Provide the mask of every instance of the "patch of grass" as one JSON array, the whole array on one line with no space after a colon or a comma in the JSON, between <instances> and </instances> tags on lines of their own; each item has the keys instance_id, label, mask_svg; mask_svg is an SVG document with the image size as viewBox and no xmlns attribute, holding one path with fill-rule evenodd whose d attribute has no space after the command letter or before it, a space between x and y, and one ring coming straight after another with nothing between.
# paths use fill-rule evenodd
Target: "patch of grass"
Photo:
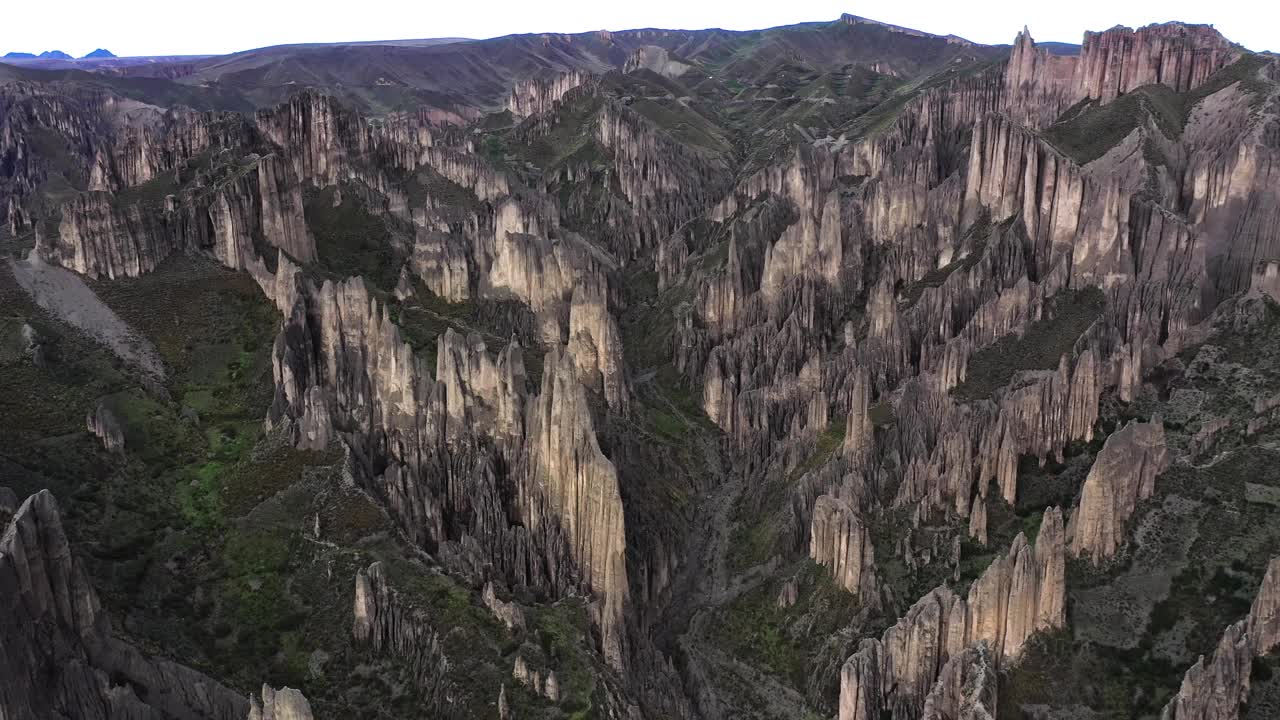
<instances>
[{"instance_id":1,"label":"patch of grass","mask_svg":"<svg viewBox=\"0 0 1280 720\"><path fill-rule=\"evenodd\" d=\"M796 479L808 472L824 464L842 444L846 430L846 420L842 418L829 423L827 428L818 436L814 450L792 473L792 477Z\"/></svg>"},{"instance_id":2,"label":"patch of grass","mask_svg":"<svg viewBox=\"0 0 1280 720\"><path fill-rule=\"evenodd\" d=\"M726 563L731 572L738 573L766 562L774 555L777 546L778 536L771 518L755 522L744 522L736 525L731 533L730 548L726 558Z\"/></svg>"},{"instance_id":3,"label":"patch of grass","mask_svg":"<svg viewBox=\"0 0 1280 720\"><path fill-rule=\"evenodd\" d=\"M592 697L595 690L596 680L589 656L582 650L584 639L591 636L590 622L581 606L571 602L563 602L540 609L533 620L533 632L556 671L561 690L561 708L571 716L591 717Z\"/></svg>"},{"instance_id":4,"label":"patch of grass","mask_svg":"<svg viewBox=\"0 0 1280 720\"><path fill-rule=\"evenodd\" d=\"M966 379L952 390L953 397L961 401L972 401L988 397L1011 381L1016 373L1028 370L1048 370L1057 368L1062 356L1070 351L1076 341L1101 315L1105 307L1105 296L1098 288L1090 288L1060 292L1048 301L1044 318L1033 323L1021 337L1006 336L969 358Z\"/></svg>"},{"instance_id":5,"label":"patch of grass","mask_svg":"<svg viewBox=\"0 0 1280 720\"><path fill-rule=\"evenodd\" d=\"M731 151L731 147L723 138L718 128L709 120L676 100L652 100L645 98L638 98L630 105L631 109L652 122L672 136L678 142L718 153L727 153Z\"/></svg>"},{"instance_id":6,"label":"patch of grass","mask_svg":"<svg viewBox=\"0 0 1280 720\"><path fill-rule=\"evenodd\" d=\"M315 236L319 268L330 277L338 279L359 275L374 288L389 294L398 283L400 270L406 259L403 253L396 249L386 219L370 212L359 198L358 189L346 185L341 192L341 202L335 205L335 187L317 191L309 188L304 197L304 213L307 224Z\"/></svg>"},{"instance_id":7,"label":"patch of grass","mask_svg":"<svg viewBox=\"0 0 1280 720\"><path fill-rule=\"evenodd\" d=\"M1184 120L1180 97L1166 85L1154 84L1137 89L1105 104L1094 102L1078 106L1063 116L1067 118L1044 130L1044 137L1079 164L1086 164L1103 156L1150 117L1168 137L1180 136Z\"/></svg>"},{"instance_id":8,"label":"patch of grass","mask_svg":"<svg viewBox=\"0 0 1280 720\"><path fill-rule=\"evenodd\" d=\"M566 95L555 112L533 118L519 126L501 140L486 141L485 154L496 155L500 152L545 170L558 166L590 144L594 146L594 130L596 117L603 105L603 99L591 92L580 90Z\"/></svg>"},{"instance_id":9,"label":"patch of grass","mask_svg":"<svg viewBox=\"0 0 1280 720\"><path fill-rule=\"evenodd\" d=\"M190 479L180 478L176 490L176 495L180 514L187 524L198 530L214 529L223 523L223 504L220 494L223 476L226 471L226 466L218 462L209 462L202 465L196 466L189 472Z\"/></svg>"},{"instance_id":10,"label":"patch of grass","mask_svg":"<svg viewBox=\"0 0 1280 720\"><path fill-rule=\"evenodd\" d=\"M858 613L859 599L834 584L828 570L806 559L790 577L794 577L798 590L797 602L790 607L779 607L776 601L785 578L767 582L743 594L717 611L711 629L713 640L732 656L774 675L802 693L814 691L825 699L834 695L835 687L815 687L815 676L820 659L829 643L841 644L839 633ZM838 654L843 656L846 648L840 647Z\"/></svg>"},{"instance_id":11,"label":"patch of grass","mask_svg":"<svg viewBox=\"0 0 1280 720\"><path fill-rule=\"evenodd\" d=\"M868 416L875 427L885 427L893 424L896 420L892 403L886 400L870 407L868 410Z\"/></svg>"}]
</instances>

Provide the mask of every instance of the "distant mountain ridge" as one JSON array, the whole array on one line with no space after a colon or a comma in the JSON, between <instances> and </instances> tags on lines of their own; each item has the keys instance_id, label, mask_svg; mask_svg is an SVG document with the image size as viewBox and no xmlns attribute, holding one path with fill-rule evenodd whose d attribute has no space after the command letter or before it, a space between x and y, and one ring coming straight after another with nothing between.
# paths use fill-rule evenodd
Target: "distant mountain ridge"
<instances>
[{"instance_id":1,"label":"distant mountain ridge","mask_svg":"<svg viewBox=\"0 0 1280 720\"><path fill-rule=\"evenodd\" d=\"M61 50L50 50L37 54L17 51L7 52L2 59L17 60L41 59L50 60L76 60L73 56ZM113 59L117 57L113 52L103 48L98 48L78 59Z\"/></svg>"}]
</instances>

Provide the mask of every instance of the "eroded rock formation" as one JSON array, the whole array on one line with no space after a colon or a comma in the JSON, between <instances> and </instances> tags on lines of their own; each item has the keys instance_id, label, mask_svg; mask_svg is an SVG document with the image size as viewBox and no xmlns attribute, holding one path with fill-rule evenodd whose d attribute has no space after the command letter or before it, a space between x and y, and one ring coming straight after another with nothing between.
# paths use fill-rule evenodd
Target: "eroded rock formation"
<instances>
[{"instance_id":1,"label":"eroded rock formation","mask_svg":"<svg viewBox=\"0 0 1280 720\"><path fill-rule=\"evenodd\" d=\"M1114 555L1123 542L1125 526L1140 501L1150 496L1154 490L1156 476L1165 470L1169 462L1163 427L1159 417L1147 424L1132 420L1122 429L1108 437L1083 485L1079 507L1070 520L1071 554L1078 556L1087 555L1096 563Z\"/></svg>"},{"instance_id":2,"label":"eroded rock formation","mask_svg":"<svg viewBox=\"0 0 1280 720\"><path fill-rule=\"evenodd\" d=\"M879 591L875 568L875 558L869 531L853 508L847 503L828 494L818 498L813 514L809 555L812 559L830 570L837 585L862 599L865 604L872 607L878 606Z\"/></svg>"},{"instance_id":3,"label":"eroded rock formation","mask_svg":"<svg viewBox=\"0 0 1280 720\"><path fill-rule=\"evenodd\" d=\"M591 82L593 78L589 73L575 70L557 75L548 79L532 78L516 83L506 101L506 108L517 117L522 118L552 110L564 95L571 90Z\"/></svg>"},{"instance_id":4,"label":"eroded rock formation","mask_svg":"<svg viewBox=\"0 0 1280 720\"><path fill-rule=\"evenodd\" d=\"M1280 559L1272 558L1248 616L1227 628L1211 659L1201 656L1185 675L1178 693L1164 708L1161 720L1233 720L1239 717L1241 704L1248 700L1253 659L1270 653L1280 646Z\"/></svg>"},{"instance_id":5,"label":"eroded rock formation","mask_svg":"<svg viewBox=\"0 0 1280 720\"><path fill-rule=\"evenodd\" d=\"M1006 82L1011 107L1033 125L1047 126L1078 100L1089 98L1105 103L1145 85L1162 84L1178 92L1186 92L1203 84L1211 75L1239 58L1240 52L1211 26L1176 23L1148 25L1135 31L1122 25L1103 32L1086 32L1079 56L1056 55L1037 47L1026 28L1016 37L1010 59Z\"/></svg>"},{"instance_id":6,"label":"eroded rock formation","mask_svg":"<svg viewBox=\"0 0 1280 720\"><path fill-rule=\"evenodd\" d=\"M600 450L584 392L571 357L555 348L546 356L541 394L531 405L529 413L528 446L530 491L523 507L526 527L537 528L554 524L562 528L573 557L583 570L584 579L597 599L594 611L602 633L602 645L606 658L617 667L621 667L623 655L623 610L628 597L625 549L625 525L616 469Z\"/></svg>"},{"instance_id":7,"label":"eroded rock formation","mask_svg":"<svg viewBox=\"0 0 1280 720\"><path fill-rule=\"evenodd\" d=\"M309 703L300 691L286 687L276 690L264 683L261 693L261 700L255 696L251 696L248 720L315 720Z\"/></svg>"},{"instance_id":8,"label":"eroded rock formation","mask_svg":"<svg viewBox=\"0 0 1280 720\"><path fill-rule=\"evenodd\" d=\"M366 646L375 654L394 655L408 660L412 669L413 680L425 702L434 712L444 712L448 703L448 661L444 654L439 637L424 614L416 610L391 586L381 563L375 563L358 572L355 579L353 637L357 643ZM268 689L264 687L264 704Z\"/></svg>"},{"instance_id":9,"label":"eroded rock formation","mask_svg":"<svg viewBox=\"0 0 1280 720\"><path fill-rule=\"evenodd\" d=\"M995 720L998 705L997 696L999 679L988 643L982 641L949 659L943 667L937 681L927 697L921 716L922 720Z\"/></svg>"},{"instance_id":10,"label":"eroded rock formation","mask_svg":"<svg viewBox=\"0 0 1280 720\"><path fill-rule=\"evenodd\" d=\"M104 401L99 401L94 410L86 419L86 424L88 431L99 439L105 449L110 452L122 453L125 448L125 439L123 429L114 411Z\"/></svg>"},{"instance_id":11,"label":"eroded rock formation","mask_svg":"<svg viewBox=\"0 0 1280 720\"><path fill-rule=\"evenodd\" d=\"M943 713L964 704L966 693L955 694L954 687L976 682L975 702L989 691L981 689L987 671L964 668L973 658L948 663L954 658L963 658L967 649L982 641L988 644L991 664L1016 661L1026 642L1035 632L1061 627L1065 624L1065 543L1061 512L1055 508L1045 512L1036 545L1032 547L1020 533L1006 554L996 559L971 586L965 599L957 596L944 585L917 601L905 615L879 639L863 640L857 652L843 665L840 683L840 720L874 720L888 714L897 720L921 717L932 693L932 712ZM941 676L942 688L933 691Z\"/></svg>"}]
</instances>

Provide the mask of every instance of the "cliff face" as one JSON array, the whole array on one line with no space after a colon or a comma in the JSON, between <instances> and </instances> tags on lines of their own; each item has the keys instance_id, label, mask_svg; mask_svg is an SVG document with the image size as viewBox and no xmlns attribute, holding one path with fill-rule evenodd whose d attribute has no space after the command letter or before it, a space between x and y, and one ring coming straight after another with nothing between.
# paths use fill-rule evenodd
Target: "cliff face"
<instances>
[{"instance_id":1,"label":"cliff face","mask_svg":"<svg viewBox=\"0 0 1280 720\"><path fill-rule=\"evenodd\" d=\"M315 243L303 219L301 189L278 158L267 156L219 165L197 174L188 187L166 197L158 204L122 204L108 193L86 193L64 205L56 234L36 233L37 252L45 259L91 277L134 277L151 271L174 251L208 251L231 269L243 269L257 254L255 242L259 239L304 263L316 259Z\"/></svg>"},{"instance_id":2,"label":"cliff face","mask_svg":"<svg viewBox=\"0 0 1280 720\"><path fill-rule=\"evenodd\" d=\"M611 409L622 412L626 410L629 395L623 358L622 338L615 319L608 311L607 290L599 281L580 284L574 291L569 311L569 341L567 351L573 358L580 378L587 387L602 393Z\"/></svg>"},{"instance_id":3,"label":"cliff face","mask_svg":"<svg viewBox=\"0 0 1280 720\"><path fill-rule=\"evenodd\" d=\"M1179 691L1164 709L1161 720L1232 720L1239 717L1241 704L1248 701L1252 661L1280 647L1280 560L1273 557L1247 617L1227 628L1211 659L1201 656L1186 673Z\"/></svg>"},{"instance_id":4,"label":"cliff face","mask_svg":"<svg viewBox=\"0 0 1280 720\"><path fill-rule=\"evenodd\" d=\"M466 539L514 585L557 596L577 588L595 595L604 651L611 662L621 665L623 608L628 594L624 552L624 522L615 469L599 450L578 367L586 351L573 355L556 344L546 356L540 394L526 403L524 365L517 345L506 347L494 363L478 336L465 338L449 330L438 341L436 377L416 359L389 316L358 279L301 288L280 277L263 281L278 297L296 297L286 328L276 342L274 369L277 387L273 421L289 426L297 443L318 448L339 436L360 453L360 479L389 504L392 513L416 542L432 550ZM583 320L576 336L579 346L602 330ZM516 525L507 514L507 506L518 508L522 522ZM618 375L601 372L606 391ZM282 262L277 274L295 276ZM609 348L602 331L600 349Z\"/></svg>"},{"instance_id":5,"label":"cliff face","mask_svg":"<svg viewBox=\"0 0 1280 720\"><path fill-rule=\"evenodd\" d=\"M1167 468L1169 462L1163 427L1158 418L1149 424L1133 421L1109 437L1086 478L1081 494L1080 505L1070 523L1071 553L1077 556L1087 555L1096 563L1114 555L1123 541L1126 522L1133 513L1138 502L1150 496L1154 490L1156 476Z\"/></svg>"},{"instance_id":6,"label":"cliff face","mask_svg":"<svg viewBox=\"0 0 1280 720\"><path fill-rule=\"evenodd\" d=\"M949 659L943 667L937 681L927 697L921 716L922 720L995 720L998 703L997 697L999 678L989 645L984 641L979 641L976 645L966 648L964 652Z\"/></svg>"},{"instance_id":7,"label":"cliff face","mask_svg":"<svg viewBox=\"0 0 1280 720\"><path fill-rule=\"evenodd\" d=\"M1052 55L1021 33L1006 65L972 62L988 49L847 16L842 23L749 36L660 32L508 38L515 48L540 47L539 62L497 73L483 91L495 110L514 76L504 111L470 123L470 106L364 118L318 88L250 116L157 109L113 94L0 79L0 186L6 230L50 260L98 279L153 273L171 253L203 253L251 274L284 317L272 351L273 400L268 423L301 449L346 451L344 475L383 506L413 550L466 582L509 630L545 639L542 614L497 599L503 585L526 606L590 595L601 654L654 715L682 716L686 696L672 690L672 648L683 647L683 683L709 719L719 712L704 623L760 581L783 580L779 612L807 605L801 585L777 575L806 552L868 611L903 601L899 587L956 571L965 530L979 545L1008 537L999 505L1049 502L1024 491L1026 461L1066 461L1115 407L1146 399L1145 372L1176 367L1200 320L1224 298L1247 287L1273 293L1280 247L1278 64L1256 55L1212 80L1242 54L1209 28L1174 24L1088 35L1078 58ZM1046 511L1035 546L1021 536L963 594L939 586L843 665L841 717L983 718L995 715L994 668L1019 658L1033 633L1064 625L1064 546L1100 562L1124 543L1124 527L1169 460L1160 424L1134 423L1109 438L1083 486L1069 534L1057 509ZM449 694L438 628L377 564L356 575L353 636L373 656L410 657L438 707ZM302 210L305 187L383 223L391 240L359 258L386 262L376 278L346 277L321 254ZM1186 713L1236 692L1248 626L1188 683ZM779 541L747 572L734 575L723 542L745 528ZM512 679L554 703L566 681L523 662L516 662ZM814 678L808 699L830 698L831 650L800 653ZM109 451L119 451L124 433L99 409L84 423ZM289 692L263 690L258 715L304 712ZM871 530L886 513L902 520L874 550ZM1115 117L1127 95L1154 82L1138 99L1139 118ZM591 697L592 711L628 717L626 707ZM1073 139L1069 120L1105 121ZM500 716L529 699L520 689L510 704L503 686ZM705 432L692 398L721 433Z\"/></svg>"},{"instance_id":8,"label":"cliff face","mask_svg":"<svg viewBox=\"0 0 1280 720\"><path fill-rule=\"evenodd\" d=\"M585 72L574 70L548 79L531 78L516 83L506 101L506 108L516 117L523 118L552 110L564 95L571 90L589 83L593 80L592 76Z\"/></svg>"},{"instance_id":9,"label":"cliff face","mask_svg":"<svg viewBox=\"0 0 1280 720\"><path fill-rule=\"evenodd\" d=\"M1167 23L1136 29L1119 26L1103 32L1086 32L1079 56L1059 56L1037 47L1026 29L1018 35L1011 53L1006 82L1010 113L1034 127L1045 127L1054 122L1067 108L1086 98L1107 103L1122 95L1145 85L1162 84L1180 93L1200 87L1213 73L1238 60L1240 52L1211 26Z\"/></svg>"},{"instance_id":10,"label":"cliff face","mask_svg":"<svg viewBox=\"0 0 1280 720\"><path fill-rule=\"evenodd\" d=\"M993 689L987 688L990 670L967 668L979 659L965 650L985 641L991 664L1016 661L1026 641L1036 632L1065 625L1065 548L1061 512L1054 508L1045 513L1036 546L1032 548L1021 533L1005 555L997 559L970 587L967 598L960 598L943 585L916 602L880 639L865 639L841 669L839 720L874 720L886 713L897 720L923 717L927 705L932 713L952 712L965 702L965 693L955 693L956 684L974 689L970 704L982 703L984 696L993 696Z\"/></svg>"},{"instance_id":11,"label":"cliff face","mask_svg":"<svg viewBox=\"0 0 1280 720\"><path fill-rule=\"evenodd\" d=\"M818 498L813 514L809 554L812 559L830 570L837 585L857 596L868 606L877 607L879 603L879 590L876 578L874 550L871 543L870 533L852 508L845 502L828 494Z\"/></svg>"},{"instance_id":12,"label":"cliff face","mask_svg":"<svg viewBox=\"0 0 1280 720\"><path fill-rule=\"evenodd\" d=\"M558 523L592 593L597 597L595 612L601 628L603 650L607 659L620 669L623 656L623 611L628 595L625 550L625 528L616 470L599 449L586 399L571 357L554 349L546 356L541 395L530 405L527 453L531 470L528 498L522 509L527 527L536 528Z\"/></svg>"},{"instance_id":13,"label":"cliff face","mask_svg":"<svg viewBox=\"0 0 1280 720\"><path fill-rule=\"evenodd\" d=\"M204 675L166 660L149 658L114 636L109 622L80 564L72 557L56 502L46 490L28 498L15 510L0 539L0 593L8 610L0 619L0 674L6 679L0 685L0 710L5 717L26 718L108 719L142 717L202 717L237 720L245 717L249 706L243 698ZM154 690L140 697L135 691L136 686Z\"/></svg>"},{"instance_id":14,"label":"cliff face","mask_svg":"<svg viewBox=\"0 0 1280 720\"><path fill-rule=\"evenodd\" d=\"M678 144L644 118L612 103L605 103L594 129L594 140L613 154L612 165L622 195L629 204L637 226L638 236L625 247L614 250L619 254L638 255L643 249L655 246L685 223L708 209L727 192L729 175L726 159L715 153Z\"/></svg>"}]
</instances>

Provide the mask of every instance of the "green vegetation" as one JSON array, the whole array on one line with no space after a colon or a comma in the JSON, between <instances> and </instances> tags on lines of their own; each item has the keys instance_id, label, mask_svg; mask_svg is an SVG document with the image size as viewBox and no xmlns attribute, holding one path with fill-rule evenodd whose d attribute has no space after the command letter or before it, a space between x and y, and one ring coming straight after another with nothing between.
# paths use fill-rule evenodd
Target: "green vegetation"
<instances>
[{"instance_id":1,"label":"green vegetation","mask_svg":"<svg viewBox=\"0 0 1280 720\"><path fill-rule=\"evenodd\" d=\"M630 105L631 109L652 122L672 136L678 142L718 153L730 153L733 147L722 137L722 133L713 122L675 99L652 100L645 98L638 98Z\"/></svg>"},{"instance_id":2,"label":"green vegetation","mask_svg":"<svg viewBox=\"0 0 1280 720\"><path fill-rule=\"evenodd\" d=\"M423 165L411 174L405 174L400 180L401 186L405 191L411 207L422 207L431 204L440 212L449 213L461 210L476 210L480 203L474 192L446 178L428 166Z\"/></svg>"},{"instance_id":3,"label":"green vegetation","mask_svg":"<svg viewBox=\"0 0 1280 720\"><path fill-rule=\"evenodd\" d=\"M1083 165L1103 156L1150 117L1167 136L1174 137L1180 135L1185 118L1181 98L1168 86L1156 84L1140 88L1106 104L1085 100L1064 114L1064 118L1043 132L1044 137L1078 163Z\"/></svg>"},{"instance_id":4,"label":"green vegetation","mask_svg":"<svg viewBox=\"0 0 1280 720\"><path fill-rule=\"evenodd\" d=\"M556 670L561 689L561 707L571 718L592 716L592 696L595 690L596 681L590 658L582 647L582 639L590 637L591 631L589 618L581 605L569 602L563 602L540 609L536 614L533 625L533 634L552 665Z\"/></svg>"},{"instance_id":5,"label":"green vegetation","mask_svg":"<svg viewBox=\"0 0 1280 720\"><path fill-rule=\"evenodd\" d=\"M478 602L475 592L424 566L398 544L387 516L365 495L339 483L339 455L299 451L261 429L272 395L270 351L281 318L249 277L187 257L174 257L143 278L93 284L106 303L155 344L170 374L163 388L144 390L109 352L44 315L9 278L0 273L0 301L10 314L0 321L0 414L18 420L13 433L0 433L0 472L20 495L48 486L60 501L77 556L83 560L108 611L146 651L175 657L247 694L267 683L301 688L322 715L383 720L429 712L412 659L381 655L353 645L350 633L353 581L357 569L382 560L405 601L418 608L439 636L450 666L449 693L461 717L491 715L495 687L507 682L509 701L521 717L590 717L599 705L598 668L585 606L576 600L531 610L529 635L508 633ZM510 682L516 651L540 668L557 670L564 698L558 708ZM84 429L85 416L101 398L121 420L127 442L124 456L104 453ZM36 367L21 353L21 323L37 325L51 356L46 367ZM484 310L477 309L468 318L485 319Z\"/></svg>"},{"instance_id":6,"label":"green vegetation","mask_svg":"<svg viewBox=\"0 0 1280 720\"><path fill-rule=\"evenodd\" d=\"M341 193L341 202L335 205L335 188L328 188L322 191L307 190L304 201L305 219L315 237L319 268L328 276L338 279L359 275L376 290L389 293L394 289L399 279L399 272L406 259L402 253L396 251L386 219L369 212L364 206L355 187L345 186Z\"/></svg>"},{"instance_id":7,"label":"green vegetation","mask_svg":"<svg viewBox=\"0 0 1280 720\"><path fill-rule=\"evenodd\" d=\"M906 307L913 307L927 288L941 287L952 273L960 269L971 270L982 260L993 230L989 211L984 208L980 215L966 231L962 243L971 245L965 255L929 272L910 286L905 294ZM1007 230L1009 225L1001 224L1002 230Z\"/></svg>"},{"instance_id":8,"label":"green vegetation","mask_svg":"<svg viewBox=\"0 0 1280 720\"><path fill-rule=\"evenodd\" d=\"M841 662L852 651L853 635L840 633L859 613L859 601L851 594L835 585L827 569L805 559L795 571L746 592L716 612L711 629L712 640L730 655L772 674L799 691L821 699L824 704L833 699L837 691L835 677L823 666L831 656L839 657ZM788 578L794 578L798 590L796 603L789 607L779 607L778 596Z\"/></svg>"},{"instance_id":9,"label":"green vegetation","mask_svg":"<svg viewBox=\"0 0 1280 720\"><path fill-rule=\"evenodd\" d=\"M1048 370L1057 368L1062 357L1070 351L1077 340L1101 315L1105 306L1105 297L1099 289L1092 287L1079 290L1062 291L1046 302L1045 317L1033 323L1021 337L1007 336L973 355L969 360L966 379L952 390L952 395L963 402L986 398L1011 381L1016 373L1029 370Z\"/></svg>"},{"instance_id":10,"label":"green vegetation","mask_svg":"<svg viewBox=\"0 0 1280 720\"><path fill-rule=\"evenodd\" d=\"M793 481L828 461L837 448L842 444L846 430L846 421L843 417L829 423L827 428L818 436L813 453L792 472Z\"/></svg>"},{"instance_id":11,"label":"green vegetation","mask_svg":"<svg viewBox=\"0 0 1280 720\"><path fill-rule=\"evenodd\" d=\"M582 159L595 159L604 153L595 142L594 133L596 118L604 102L599 96L588 93L571 93L565 97L558 110L552 117L539 119L538 122L550 123L550 127L536 126L536 130L529 129L528 123L517 127L502 141L488 141L490 153L496 154L500 147L504 147L506 153L545 170L555 167L572 156Z\"/></svg>"}]
</instances>

